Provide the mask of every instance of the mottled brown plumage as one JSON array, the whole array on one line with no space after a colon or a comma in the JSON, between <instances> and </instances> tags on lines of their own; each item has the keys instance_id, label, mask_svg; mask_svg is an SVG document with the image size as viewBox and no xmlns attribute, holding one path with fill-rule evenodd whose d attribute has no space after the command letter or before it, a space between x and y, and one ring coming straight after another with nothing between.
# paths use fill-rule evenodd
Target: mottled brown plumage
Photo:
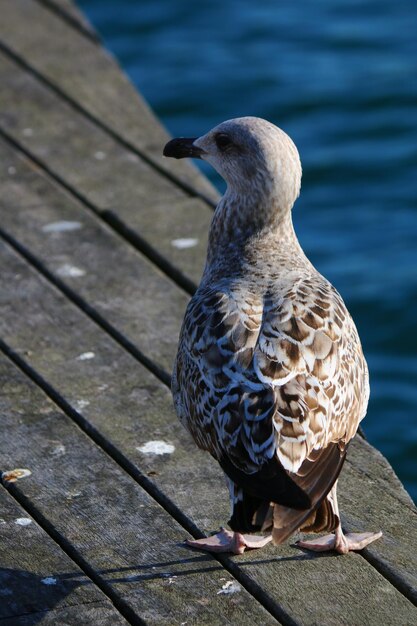
<instances>
[{"instance_id":1,"label":"mottled brown plumage","mask_svg":"<svg viewBox=\"0 0 417 626\"><path fill-rule=\"evenodd\" d=\"M172 390L178 415L200 448L207 450L218 460L228 477L232 504L231 528L238 532L273 529L273 541L278 544L303 525L310 531L333 530L340 526L335 491L329 494L336 481L344 460L347 445L365 414L369 395L368 372L356 328L339 293L313 266L302 250L292 227L291 208L300 190L301 168L297 150L288 136L270 123L256 118L241 118L223 123L201 138L189 141L193 154L210 162L227 181L228 187L215 212L210 230L207 261L201 283L186 311L173 375ZM184 156L184 142L181 154L174 154L180 140L167 144L167 156ZM196 547L210 548L202 543Z\"/></svg>"}]
</instances>

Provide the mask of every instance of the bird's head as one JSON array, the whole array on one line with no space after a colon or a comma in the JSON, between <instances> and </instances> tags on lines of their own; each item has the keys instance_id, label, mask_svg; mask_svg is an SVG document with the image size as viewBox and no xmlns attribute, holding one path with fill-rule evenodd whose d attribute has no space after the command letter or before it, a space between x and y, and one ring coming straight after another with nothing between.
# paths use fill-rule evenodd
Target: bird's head
<instances>
[{"instance_id":1,"label":"bird's head","mask_svg":"<svg viewBox=\"0 0 417 626\"><path fill-rule=\"evenodd\" d=\"M165 156L177 158L189 157L202 159L211 164L227 183L230 191L241 196L251 195L256 202L262 199L274 200L281 209L291 208L299 194L301 183L301 165L297 149L292 141L286 133L268 121L254 117L244 117L226 121L217 126L206 134L198 138L176 138L167 143L164 149Z\"/></svg>"}]
</instances>

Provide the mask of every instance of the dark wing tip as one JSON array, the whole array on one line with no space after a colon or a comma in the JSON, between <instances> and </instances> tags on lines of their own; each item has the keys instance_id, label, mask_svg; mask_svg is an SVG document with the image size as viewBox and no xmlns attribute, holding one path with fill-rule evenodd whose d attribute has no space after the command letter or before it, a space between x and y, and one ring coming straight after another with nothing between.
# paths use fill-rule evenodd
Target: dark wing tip
<instances>
[{"instance_id":1,"label":"dark wing tip","mask_svg":"<svg viewBox=\"0 0 417 626\"><path fill-rule=\"evenodd\" d=\"M274 544L281 544L294 532L302 527L304 523L321 504L331 490L339 475L346 456L347 445L341 446L337 443L331 443L325 448L316 452L312 459L306 459L294 479L303 491L308 494L311 502L310 510L306 511L296 510L292 507L281 506L277 505L274 509L274 517L273 540Z\"/></svg>"},{"instance_id":2,"label":"dark wing tip","mask_svg":"<svg viewBox=\"0 0 417 626\"><path fill-rule=\"evenodd\" d=\"M229 478L245 492L250 495L259 499L280 504L286 506L299 510L309 510L312 506L312 502L308 494L298 485L289 476L276 457L264 464L259 471L251 474L246 473L237 467L224 455L223 455L219 462L223 470Z\"/></svg>"}]
</instances>

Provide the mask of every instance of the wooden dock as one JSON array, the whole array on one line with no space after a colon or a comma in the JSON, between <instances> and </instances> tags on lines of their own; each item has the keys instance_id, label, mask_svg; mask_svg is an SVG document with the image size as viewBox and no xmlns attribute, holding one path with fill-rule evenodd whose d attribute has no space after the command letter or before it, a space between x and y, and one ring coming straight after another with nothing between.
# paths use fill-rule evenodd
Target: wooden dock
<instances>
[{"instance_id":1,"label":"wooden dock","mask_svg":"<svg viewBox=\"0 0 417 626\"><path fill-rule=\"evenodd\" d=\"M340 482L340 500L347 529L383 530L385 537L361 553L346 556L307 554L289 544L239 556L214 558L187 548L182 541L211 532L228 519L228 497L220 469L209 456L198 451L174 415L169 388L170 372L184 309L201 273L208 227L217 193L191 164L162 159L161 152L168 135L109 54L101 46L96 35L70 0L0 0L0 347L1 407L0 471L26 468L31 475L0 485L0 622L1 626L158 624L179 625L417 625L417 510L385 458L360 437L353 443Z\"/></svg>"}]
</instances>

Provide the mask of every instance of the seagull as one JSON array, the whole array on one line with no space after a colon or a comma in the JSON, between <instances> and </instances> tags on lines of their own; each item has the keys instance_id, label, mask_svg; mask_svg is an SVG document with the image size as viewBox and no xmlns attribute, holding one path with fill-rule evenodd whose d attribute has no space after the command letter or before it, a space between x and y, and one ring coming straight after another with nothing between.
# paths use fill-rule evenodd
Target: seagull
<instances>
[{"instance_id":1,"label":"seagull","mask_svg":"<svg viewBox=\"0 0 417 626\"><path fill-rule=\"evenodd\" d=\"M219 463L227 479L231 504L230 530L224 528L212 536L187 542L193 547L207 551L241 553L247 548L260 548L272 540L275 545L285 542L294 532L328 533L317 538L297 542L299 547L315 551L334 550L341 554L361 549L382 536L381 532L345 533L342 529L336 489L348 446L366 412L369 395L368 370L356 328L340 294L314 267L301 248L292 224L291 210L300 192L302 170L298 151L288 135L270 122L253 116L225 121L201 137L172 139L164 148L164 156L178 158L190 157L206 160L225 180L228 186L215 211L210 228L206 263L202 279L185 312L172 379L172 392L177 415L201 449L208 451Z\"/></svg>"}]
</instances>

